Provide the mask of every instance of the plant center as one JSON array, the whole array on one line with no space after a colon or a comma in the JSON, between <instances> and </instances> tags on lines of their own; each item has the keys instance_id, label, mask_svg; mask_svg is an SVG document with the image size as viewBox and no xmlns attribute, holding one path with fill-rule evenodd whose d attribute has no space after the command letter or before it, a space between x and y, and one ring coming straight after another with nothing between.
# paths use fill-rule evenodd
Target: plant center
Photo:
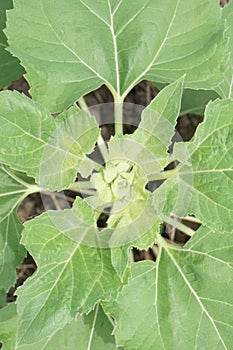
<instances>
[{"instance_id":1,"label":"plant center","mask_svg":"<svg viewBox=\"0 0 233 350\"><path fill-rule=\"evenodd\" d=\"M104 168L98 173L93 175L91 180L97 192L100 199L105 202L108 203L120 200L130 200L131 198L135 181L135 175L137 178L137 172L135 168L137 166L131 164L129 161L121 160L112 160L107 162Z\"/></svg>"}]
</instances>

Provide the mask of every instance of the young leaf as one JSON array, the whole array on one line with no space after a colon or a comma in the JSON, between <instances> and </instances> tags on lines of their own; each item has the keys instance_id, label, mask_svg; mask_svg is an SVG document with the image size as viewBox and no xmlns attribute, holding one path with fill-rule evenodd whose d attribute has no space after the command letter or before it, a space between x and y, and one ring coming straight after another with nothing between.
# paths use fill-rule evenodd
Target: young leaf
<instances>
[{"instance_id":1,"label":"young leaf","mask_svg":"<svg viewBox=\"0 0 233 350\"><path fill-rule=\"evenodd\" d=\"M24 73L24 69L20 66L19 61L17 58L13 57L10 53L5 50L7 46L7 39L3 31L6 25L6 11L7 9L11 9L13 4L13 0L5 0L0 2L0 88L2 88L10 84Z\"/></svg>"},{"instance_id":2,"label":"young leaf","mask_svg":"<svg viewBox=\"0 0 233 350\"><path fill-rule=\"evenodd\" d=\"M232 289L233 271L231 260L231 249L233 242L232 234L220 234L202 227L182 250L168 245L160 239L160 252L156 264L148 261L132 264L132 278L122 290L118 297L114 313L117 325L115 331L116 340L118 345L122 345L125 349L130 350L142 348L149 349L174 349L186 349L188 344L189 349L202 349L206 348L227 350L231 348L232 331L233 299ZM224 285L224 294L222 287Z\"/></svg>"},{"instance_id":3,"label":"young leaf","mask_svg":"<svg viewBox=\"0 0 233 350\"><path fill-rule=\"evenodd\" d=\"M74 320L62 329L58 331L50 337L37 343L33 344L33 350L68 350L75 349L78 343L79 349L102 350L112 350L116 349L114 338L112 335L112 325L100 307L97 306L96 309L86 316L87 315L81 316L77 315ZM15 304L11 303L8 307L0 311L0 339L3 343L3 350L13 350L11 349L27 350L31 350L31 345L27 345L18 347L15 348L18 317L16 310Z\"/></svg>"},{"instance_id":4,"label":"young leaf","mask_svg":"<svg viewBox=\"0 0 233 350\"><path fill-rule=\"evenodd\" d=\"M158 226L159 216L160 212L156 212L152 204L152 200L151 193L146 190L147 178L143 168L149 158L147 154L143 157L138 157L137 147L141 150L141 146L139 143L136 147L124 148L131 141L125 136L120 138L116 137L112 138L109 144L109 159L106 164L105 168L102 169L99 174L94 174L92 178L92 182L97 192L96 196L87 198L88 203L95 209L99 210L98 204L101 209L111 207L110 215L108 219L108 230L112 233L109 242L109 247L119 247L123 245L127 245L139 239L145 238L145 243L140 244L150 245L154 242L147 243L151 238L151 231L154 226ZM127 153L123 155L122 149L127 149ZM144 216L148 218L144 222ZM150 235L146 236L149 230Z\"/></svg>"},{"instance_id":5,"label":"young leaf","mask_svg":"<svg viewBox=\"0 0 233 350\"><path fill-rule=\"evenodd\" d=\"M164 88L152 101L149 106L144 109L142 115L142 119L137 130L133 134L129 136L129 139L133 140L135 144L133 147L135 153L135 145L138 143L143 145L147 153L154 155L151 161L154 170L158 161L159 165L158 171L160 171L169 163L168 156L168 148L171 143L171 140L174 133L175 124L180 111L183 88L184 78L181 78ZM147 159L144 154L142 159ZM138 159L138 155L134 158Z\"/></svg>"},{"instance_id":6,"label":"young leaf","mask_svg":"<svg viewBox=\"0 0 233 350\"><path fill-rule=\"evenodd\" d=\"M1 107L0 116L0 120L2 127L0 133L1 146L0 147L0 161L11 166L15 169L22 171L26 171L28 175L33 176L41 187L52 190L57 190L66 188L75 181L77 172L85 158L85 153L91 152L99 135L99 131L95 119L87 113L74 109L69 113L67 118L63 113L64 118L63 122L59 118L58 122L52 117L46 108L26 97L16 92L5 91L0 94L0 103Z\"/></svg>"},{"instance_id":7,"label":"young leaf","mask_svg":"<svg viewBox=\"0 0 233 350\"><path fill-rule=\"evenodd\" d=\"M21 0L14 3L16 8L8 12L7 33L10 45L10 51L20 59L27 72L27 78L30 83L32 96L47 106L53 112L63 110L80 97L103 84L107 85L114 95L124 96L140 81L145 78L153 81L166 83L174 81L186 73L186 87L211 89L217 86L221 81L226 62L226 41L223 37L224 33L224 23L221 17L221 11L217 0L213 1L191 0L182 1L178 0L160 1L149 0L137 1L130 8L127 1L112 1L97 3L87 0L78 1L64 0L60 1L58 7L55 0L38 0L32 7L29 0ZM38 20L32 22L32 17Z\"/></svg>"},{"instance_id":8,"label":"young leaf","mask_svg":"<svg viewBox=\"0 0 233 350\"><path fill-rule=\"evenodd\" d=\"M91 153L99 136L100 130L94 117L88 113L81 110L77 111L77 107L73 107L67 112L68 116L64 115L67 113L62 113L54 131L48 140L43 153L40 166L39 182L41 187L55 190L67 188L76 180L78 170L84 178L85 177L89 176L93 169L93 165L90 160L85 155ZM65 119L61 122L62 115Z\"/></svg>"},{"instance_id":9,"label":"young leaf","mask_svg":"<svg viewBox=\"0 0 233 350\"><path fill-rule=\"evenodd\" d=\"M68 323L79 313L86 313L92 310L97 301L114 299L118 291L121 287L121 283L111 264L110 250L82 244L85 240L85 236L89 236L93 240L98 239L98 231L94 224L94 214L91 209L81 198L77 198L72 210L65 210L61 212L47 212L33 220L26 223L23 235L22 242L34 258L38 266L38 270L33 277L26 281L23 287L19 288L17 292L18 296L17 305L20 318L17 340L17 345L30 344L53 334ZM40 231L43 226L43 233Z\"/></svg>"}]
</instances>

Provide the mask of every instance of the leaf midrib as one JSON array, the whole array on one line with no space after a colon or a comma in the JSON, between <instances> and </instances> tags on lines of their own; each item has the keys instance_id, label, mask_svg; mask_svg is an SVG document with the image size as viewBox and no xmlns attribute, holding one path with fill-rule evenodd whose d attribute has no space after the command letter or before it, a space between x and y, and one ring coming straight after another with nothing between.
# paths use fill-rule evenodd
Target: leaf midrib
<instances>
[{"instance_id":1,"label":"leaf midrib","mask_svg":"<svg viewBox=\"0 0 233 350\"><path fill-rule=\"evenodd\" d=\"M142 79L151 68L155 62L160 53L164 46L168 38L170 31L172 27L177 14L178 9L180 2L180 0L177 0L177 4L176 4L174 12L172 18L170 19L168 28L158 50L157 51L149 65L147 65L146 69L134 80L126 90L123 95L125 97L128 93L135 85L136 83Z\"/></svg>"},{"instance_id":2,"label":"leaf midrib","mask_svg":"<svg viewBox=\"0 0 233 350\"><path fill-rule=\"evenodd\" d=\"M180 267L173 256L172 255L169 250L165 245L164 248L166 251L171 260L178 271L180 275L189 289L191 293L196 300L200 306L202 310L205 314L213 326L213 327L215 331L225 350L228 350L223 339L222 338L215 323L215 320L213 319L205 308L198 295L188 280Z\"/></svg>"},{"instance_id":3,"label":"leaf midrib","mask_svg":"<svg viewBox=\"0 0 233 350\"><path fill-rule=\"evenodd\" d=\"M69 257L65 262L63 267L57 277L55 281L51 287L50 290L45 299L41 305L34 318L32 318L28 325L24 330L24 332L20 332L21 336L18 340L17 342L17 346L19 346L21 341L24 337L27 332L30 328L33 323L40 313L45 305L57 284L68 265L70 262L72 265L72 259L79 248L80 252L80 256L81 256L84 263L85 264L87 263L86 262L83 256L81 248L81 244L79 240L75 246ZM99 273L98 279L94 279L92 287L90 289L84 302L84 304L88 297L91 293L94 288L94 287L99 281L103 273L103 259L101 259L102 264ZM58 232L51 240L55 237L59 236L62 232ZM89 274L90 278L91 276L89 272L88 266L86 264L86 269ZM81 309L82 305L80 305Z\"/></svg>"},{"instance_id":4,"label":"leaf midrib","mask_svg":"<svg viewBox=\"0 0 233 350\"><path fill-rule=\"evenodd\" d=\"M9 124L21 131L23 135L27 135L28 137L33 139L44 145L30 151L23 153L24 154L37 152L39 150L43 147L49 147L59 152L65 152L67 155L67 150L64 149L60 147L60 148L57 147L50 143L49 143L41 138L38 137L26 131L21 127L17 124L6 118L5 116L1 115L0 116L1 117L6 120ZM73 153L69 151L68 153L80 160L82 157L75 153ZM80 149L82 148L79 143L75 139L75 143L77 143ZM7 153L3 153L5 156ZM8 154L8 155L13 155L12 154ZM16 136L16 138L18 137L20 136ZM55 130L53 131L56 131L56 127ZM82 136L81 134L80 138ZM22 153L21 154L22 156Z\"/></svg>"},{"instance_id":5,"label":"leaf midrib","mask_svg":"<svg viewBox=\"0 0 233 350\"><path fill-rule=\"evenodd\" d=\"M105 86L110 86L109 82L102 76L92 67L86 62L71 48L64 42L57 32L54 27L44 8L43 0L41 0L41 8L43 12L49 26L61 44L63 46L81 63L99 78L107 85ZM116 90L112 87L111 85L112 90Z\"/></svg>"}]
</instances>

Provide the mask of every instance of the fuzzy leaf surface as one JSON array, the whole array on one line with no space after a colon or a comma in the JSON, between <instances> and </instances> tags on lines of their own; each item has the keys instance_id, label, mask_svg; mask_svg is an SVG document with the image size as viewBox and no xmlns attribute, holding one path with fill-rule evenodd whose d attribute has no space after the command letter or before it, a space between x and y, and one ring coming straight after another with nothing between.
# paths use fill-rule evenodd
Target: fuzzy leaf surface
<instances>
[{"instance_id":1,"label":"fuzzy leaf surface","mask_svg":"<svg viewBox=\"0 0 233 350\"><path fill-rule=\"evenodd\" d=\"M6 25L6 11L7 9L11 9L13 5L13 0L5 0L0 2L0 88L2 88L10 84L24 73L24 69L20 66L19 60L11 55L11 53L5 50L7 46L7 39L3 31Z\"/></svg>"},{"instance_id":2,"label":"fuzzy leaf surface","mask_svg":"<svg viewBox=\"0 0 233 350\"><path fill-rule=\"evenodd\" d=\"M34 344L33 345L33 350L66 350L75 349L78 343L79 349L100 350L104 349L109 350L117 349L116 348L112 334L112 326L101 308L97 308L87 315L81 316L77 315L74 320L62 329L57 331L52 337ZM3 350L12 350L13 348L16 350L30 350L32 345L24 345L16 348L16 336L18 321L18 316L16 310L15 304L11 303L7 308L0 310L0 341L3 341Z\"/></svg>"},{"instance_id":3,"label":"fuzzy leaf surface","mask_svg":"<svg viewBox=\"0 0 233 350\"><path fill-rule=\"evenodd\" d=\"M0 165L0 249L1 253L0 258L0 289L6 293L11 286L15 283L16 277L15 269L23 259L26 253L25 249L19 243L23 227L18 218L16 211L19 204L25 196L28 190L27 184L20 181L14 173L2 165Z\"/></svg>"},{"instance_id":4,"label":"fuzzy leaf surface","mask_svg":"<svg viewBox=\"0 0 233 350\"><path fill-rule=\"evenodd\" d=\"M228 37L228 46L229 52L230 54L228 58L228 62L226 70L223 75L223 81L216 91L217 91L222 98L228 98L226 97L232 98L233 96L233 23L232 19L233 15L233 4L231 0L222 10L223 14L223 18L225 19L226 23L227 31L226 33Z\"/></svg>"},{"instance_id":5,"label":"fuzzy leaf surface","mask_svg":"<svg viewBox=\"0 0 233 350\"><path fill-rule=\"evenodd\" d=\"M17 318L16 307L15 303L11 303L6 307L2 308L0 311L0 340L2 344L3 342L3 349L6 350L10 350L14 349L17 325Z\"/></svg>"},{"instance_id":6,"label":"fuzzy leaf surface","mask_svg":"<svg viewBox=\"0 0 233 350\"><path fill-rule=\"evenodd\" d=\"M94 224L94 212L82 199L78 198L72 210L46 212L34 220L26 223L22 241L35 260L38 266L37 272L17 291L18 297L17 305L20 318L17 345L29 344L50 336L60 328L63 327L75 317L77 313L86 313L92 310L97 301L114 299L121 285L120 281L113 268L111 262L110 250L81 244L87 234L93 239L98 236L98 231ZM40 231L43 226L43 232Z\"/></svg>"},{"instance_id":7,"label":"fuzzy leaf surface","mask_svg":"<svg viewBox=\"0 0 233 350\"><path fill-rule=\"evenodd\" d=\"M95 89L103 84L107 85L114 94L125 96L138 82L144 79L165 83L174 81L186 73L186 87L210 89L218 85L221 81L226 61L226 41L224 37L224 23L221 17L222 14L217 0L213 1L171 0L164 2L152 0L135 1L133 6L129 6L126 0L121 1L109 0L97 4L89 0L61 0L58 7L55 0L37 0L32 7L30 0L15 1L15 8L8 13L7 31L10 47L10 51L20 59L27 72L27 77L32 87L31 92L32 96L45 105L53 112L61 111L85 94Z\"/></svg>"},{"instance_id":8,"label":"fuzzy leaf surface","mask_svg":"<svg viewBox=\"0 0 233 350\"><path fill-rule=\"evenodd\" d=\"M54 190L66 188L75 181L77 172L85 158L85 153L91 152L99 135L99 131L95 119L87 113L74 108L69 112L63 114L64 119L61 118L57 121L52 117L47 109L36 102L16 92L5 91L0 94L0 106L1 104L0 119L1 124L0 139L1 143L0 150L0 161L18 170L27 172L27 174L35 178L37 183L43 188Z\"/></svg>"},{"instance_id":9,"label":"fuzzy leaf surface","mask_svg":"<svg viewBox=\"0 0 233 350\"><path fill-rule=\"evenodd\" d=\"M156 171L160 171L169 163L168 148L169 148L174 131L176 120L180 112L183 89L184 78L182 78L165 87L160 92L143 111L141 121L138 128L133 134L128 136L128 138L132 144L126 145L125 149L127 149L127 156L131 150L135 153L135 160L148 163L142 169L147 173L148 177ZM139 147L140 144L144 147Z\"/></svg>"},{"instance_id":10,"label":"fuzzy leaf surface","mask_svg":"<svg viewBox=\"0 0 233 350\"><path fill-rule=\"evenodd\" d=\"M117 325L114 332L117 344L123 346L126 350L130 350L143 348L148 349L170 349L174 348L181 349L209 349L230 350L232 345L233 306L232 283L233 279L232 250L233 238L232 234L220 234L202 227L194 236L183 249L176 249L160 242L160 256L156 264L148 261L132 264L132 278L122 290L117 299L117 306L113 311ZM224 285L224 293L221 289Z\"/></svg>"},{"instance_id":11,"label":"fuzzy leaf surface","mask_svg":"<svg viewBox=\"0 0 233 350\"><path fill-rule=\"evenodd\" d=\"M233 133L233 101L229 99L224 100L217 100L209 104L205 112L205 117L204 121L199 127L192 142L186 144L189 159L191 166L183 165L179 170L177 178L172 180L183 187L189 188L192 195L188 206L188 212L196 215L202 222L211 228L220 230L220 232L232 232L232 217L233 199L232 195L233 189L233 149L232 145ZM179 154L184 144L176 143L174 154Z\"/></svg>"}]
</instances>

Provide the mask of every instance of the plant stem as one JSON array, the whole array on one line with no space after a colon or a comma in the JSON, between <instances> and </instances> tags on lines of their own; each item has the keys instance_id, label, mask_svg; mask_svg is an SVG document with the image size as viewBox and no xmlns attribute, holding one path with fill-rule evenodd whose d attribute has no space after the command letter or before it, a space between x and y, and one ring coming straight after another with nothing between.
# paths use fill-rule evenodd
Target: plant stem
<instances>
[{"instance_id":1,"label":"plant stem","mask_svg":"<svg viewBox=\"0 0 233 350\"><path fill-rule=\"evenodd\" d=\"M194 223L201 224L201 221L196 218L197 217L189 216L185 216L187 217L182 217L182 220L189 221Z\"/></svg>"},{"instance_id":2,"label":"plant stem","mask_svg":"<svg viewBox=\"0 0 233 350\"><path fill-rule=\"evenodd\" d=\"M168 220L164 220L167 222L172 225L180 231L191 237L194 235L195 232L196 231L192 229L186 225L180 222L179 223L179 219L175 219L170 217Z\"/></svg>"},{"instance_id":3,"label":"plant stem","mask_svg":"<svg viewBox=\"0 0 233 350\"><path fill-rule=\"evenodd\" d=\"M98 139L97 142L98 147L103 158L105 162L106 164L106 162L109 158L109 154L108 149L103 138L101 134L100 134Z\"/></svg>"},{"instance_id":4,"label":"plant stem","mask_svg":"<svg viewBox=\"0 0 233 350\"><path fill-rule=\"evenodd\" d=\"M26 187L26 188L30 188L32 185L24 181L15 174L16 173L11 172L11 170L14 171L11 168L7 167L2 164L1 166L0 164L0 168L13 179L20 184Z\"/></svg>"},{"instance_id":5,"label":"plant stem","mask_svg":"<svg viewBox=\"0 0 233 350\"><path fill-rule=\"evenodd\" d=\"M89 111L88 110L88 105L86 103L85 99L82 97L80 97L78 101L78 103L81 109Z\"/></svg>"},{"instance_id":6,"label":"plant stem","mask_svg":"<svg viewBox=\"0 0 233 350\"><path fill-rule=\"evenodd\" d=\"M177 225L177 229L182 232L191 237L195 234L195 230L192 229L186 225L182 223L180 223Z\"/></svg>"},{"instance_id":7,"label":"plant stem","mask_svg":"<svg viewBox=\"0 0 233 350\"><path fill-rule=\"evenodd\" d=\"M130 263L134 263L134 256L133 249L131 249L129 253L129 261Z\"/></svg>"},{"instance_id":8,"label":"plant stem","mask_svg":"<svg viewBox=\"0 0 233 350\"><path fill-rule=\"evenodd\" d=\"M170 170L158 172L149 175L149 180L152 181L159 180L163 180L168 179L177 175L178 173L178 167L175 168Z\"/></svg>"},{"instance_id":9,"label":"plant stem","mask_svg":"<svg viewBox=\"0 0 233 350\"><path fill-rule=\"evenodd\" d=\"M115 135L123 135L123 101L122 97L117 94L114 94L114 104L115 122Z\"/></svg>"},{"instance_id":10,"label":"plant stem","mask_svg":"<svg viewBox=\"0 0 233 350\"><path fill-rule=\"evenodd\" d=\"M69 187L69 191L70 189L71 191L87 195L92 196L96 194L96 192L93 186L90 181L80 181L76 182Z\"/></svg>"},{"instance_id":11,"label":"plant stem","mask_svg":"<svg viewBox=\"0 0 233 350\"><path fill-rule=\"evenodd\" d=\"M76 191L78 191L84 189L94 189L94 188L91 182L89 181L79 181L77 182L76 182L69 187L69 190Z\"/></svg>"}]
</instances>

